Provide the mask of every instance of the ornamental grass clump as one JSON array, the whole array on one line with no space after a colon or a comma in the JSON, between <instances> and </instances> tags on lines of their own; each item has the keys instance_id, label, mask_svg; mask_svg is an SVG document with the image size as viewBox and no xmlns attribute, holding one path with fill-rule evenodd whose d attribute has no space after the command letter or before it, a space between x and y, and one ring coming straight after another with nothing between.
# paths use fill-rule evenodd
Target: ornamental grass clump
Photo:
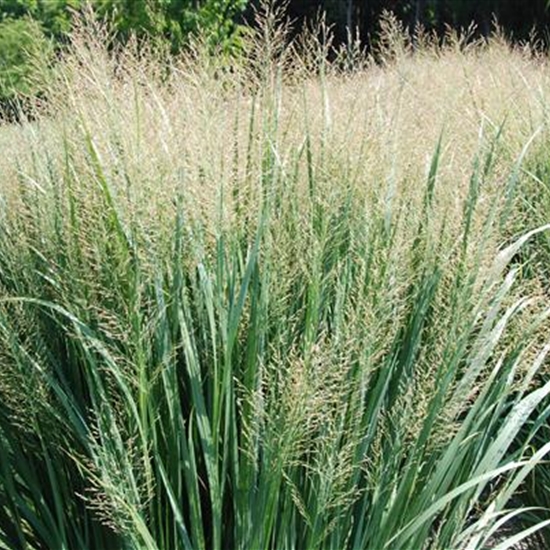
<instances>
[{"instance_id":1,"label":"ornamental grass clump","mask_svg":"<svg viewBox=\"0 0 550 550\"><path fill-rule=\"evenodd\" d=\"M49 83L47 113L34 122L0 130L6 153L0 160L0 459L0 547L14 549L410 549L483 549L508 520L523 518L499 549L549 525L544 503L523 501L528 483L547 475L548 349L547 280L528 251L545 246L549 227L542 201L537 218L524 215L533 191L532 167L547 136L545 95L550 91L547 63L496 38L485 44L466 44L449 35L445 45L412 49L392 25L376 62L359 52L328 62L327 38L315 33L290 46L275 12L267 10L258 32L247 37L242 56L233 63L205 52L198 41L191 53L167 60L131 44L125 50L109 50L106 31L80 29Z\"/></svg>"}]
</instances>

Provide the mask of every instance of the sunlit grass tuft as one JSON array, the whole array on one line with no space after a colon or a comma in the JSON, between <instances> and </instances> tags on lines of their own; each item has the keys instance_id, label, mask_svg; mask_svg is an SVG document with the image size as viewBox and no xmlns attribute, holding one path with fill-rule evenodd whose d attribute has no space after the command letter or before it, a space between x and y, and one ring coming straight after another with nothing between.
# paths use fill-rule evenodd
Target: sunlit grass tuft
<instances>
[{"instance_id":1,"label":"sunlit grass tuft","mask_svg":"<svg viewBox=\"0 0 550 550\"><path fill-rule=\"evenodd\" d=\"M0 543L4 548L120 549L483 549L498 532L501 519L517 519L529 483L547 478L548 352L548 283L543 263L548 235L545 184L546 96L550 89L546 62L497 39L472 46L451 35L442 48L428 42L416 50L387 22L385 47L374 60L359 55L327 62L326 43L312 36L287 49L276 15L268 13L235 65L208 56L197 43L194 53L161 66L158 52L129 48L109 53L103 29L77 31L72 48L51 78L47 116L17 128L2 128L0 227ZM546 527L547 510L525 510L520 530Z\"/></svg>"}]
</instances>

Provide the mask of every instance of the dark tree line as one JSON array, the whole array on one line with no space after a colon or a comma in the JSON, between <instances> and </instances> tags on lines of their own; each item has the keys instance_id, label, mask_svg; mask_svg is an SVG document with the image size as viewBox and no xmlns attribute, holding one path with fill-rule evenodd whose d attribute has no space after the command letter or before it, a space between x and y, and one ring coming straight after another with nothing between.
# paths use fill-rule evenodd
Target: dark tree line
<instances>
[{"instance_id":1,"label":"dark tree line","mask_svg":"<svg viewBox=\"0 0 550 550\"><path fill-rule=\"evenodd\" d=\"M364 40L376 35L381 14L386 10L391 11L412 30L419 23L426 28L443 33L448 25L454 28L468 27L473 21L479 34L486 35L491 31L494 20L512 39L519 40L527 39L532 31L536 31L539 38L548 42L547 30L550 24L550 0L290 0L288 12L290 17L298 23L315 16L319 11L325 11L329 22L332 24L338 41L345 41L348 28L357 29Z\"/></svg>"}]
</instances>

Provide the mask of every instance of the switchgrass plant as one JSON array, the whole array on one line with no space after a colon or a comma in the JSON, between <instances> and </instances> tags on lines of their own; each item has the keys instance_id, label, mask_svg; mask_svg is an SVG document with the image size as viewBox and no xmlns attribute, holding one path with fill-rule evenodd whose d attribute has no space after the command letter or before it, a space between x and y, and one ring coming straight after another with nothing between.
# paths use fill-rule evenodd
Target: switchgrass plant
<instances>
[{"instance_id":1,"label":"switchgrass plant","mask_svg":"<svg viewBox=\"0 0 550 550\"><path fill-rule=\"evenodd\" d=\"M546 140L543 140L522 168L521 181L521 189L515 198L515 209L517 213L513 222L515 228L530 219L535 223L548 218L550 193L547 183L548 161L545 151ZM529 244L523 248L519 256L522 266L522 276L525 286L529 285L534 291L547 298L550 281L548 267L550 244L547 234L543 232ZM547 509L549 505L548 490L550 486L550 471L547 465L542 465L533 471L524 484L521 496L522 502ZM543 407L540 407L524 428L530 438L530 432L536 432L534 447L544 444L549 438L547 417ZM541 385L549 380L549 371L547 366L536 375L534 384ZM550 530L542 530L545 545L550 544ZM542 511L538 510L532 513L540 519ZM541 339L539 347L544 343Z\"/></svg>"},{"instance_id":2,"label":"switchgrass plant","mask_svg":"<svg viewBox=\"0 0 550 550\"><path fill-rule=\"evenodd\" d=\"M275 13L268 10L239 61L230 66L201 52L199 43L188 56L160 66L154 55L131 47L110 53L103 30L80 31L50 86L48 116L15 129L2 129L0 237L0 545L12 549L421 549L482 549L496 539L501 550L549 524L545 503L521 504L521 491L533 473L543 469L550 447L546 440L550 385L547 378L548 320L544 290L523 272L539 268L521 253L548 232L543 209L538 219L525 218L515 198L530 196L521 171L534 143L546 136L546 94L550 87L545 61L512 49L500 39L468 47L451 37L445 47L409 50L395 33L376 64L361 56L350 73L327 61L326 40L311 37L299 46L287 46ZM499 539L503 524L524 516L519 530Z\"/></svg>"}]
</instances>

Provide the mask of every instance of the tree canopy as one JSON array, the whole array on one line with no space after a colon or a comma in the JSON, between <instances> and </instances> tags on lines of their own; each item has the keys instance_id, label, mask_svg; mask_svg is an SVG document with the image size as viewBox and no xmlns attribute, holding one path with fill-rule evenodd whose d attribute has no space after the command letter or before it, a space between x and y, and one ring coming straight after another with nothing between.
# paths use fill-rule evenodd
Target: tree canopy
<instances>
[{"instance_id":1,"label":"tree canopy","mask_svg":"<svg viewBox=\"0 0 550 550\"><path fill-rule=\"evenodd\" d=\"M429 29L444 32L446 25L456 28L467 27L474 22L480 34L488 34L495 20L507 32L512 39L526 39L533 30L537 31L542 38L546 38L546 30L550 22L550 0L375 0L291 0L289 7L292 16L299 21L311 16L320 10L326 11L328 20L334 25L337 40L346 40L347 28L358 28L363 41L376 34L380 17L384 11L391 11L410 28L420 24Z\"/></svg>"}]
</instances>

